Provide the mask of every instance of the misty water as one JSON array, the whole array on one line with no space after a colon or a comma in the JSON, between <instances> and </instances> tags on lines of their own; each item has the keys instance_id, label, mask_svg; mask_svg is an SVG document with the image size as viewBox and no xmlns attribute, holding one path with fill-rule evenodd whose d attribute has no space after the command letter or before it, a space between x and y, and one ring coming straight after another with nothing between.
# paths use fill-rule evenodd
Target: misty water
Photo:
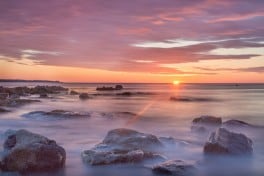
<instances>
[{"instance_id":1,"label":"misty water","mask_svg":"<svg viewBox=\"0 0 264 176\"><path fill-rule=\"evenodd\" d=\"M15 108L10 108L11 112L0 114L0 132L1 136L7 129L26 129L33 132L38 133L52 139L56 140L58 144L64 147L67 153L66 165L64 169L52 172L28 174L26 175L65 175L70 176L74 175L79 176L114 176L118 175L131 176L147 176L156 175L151 171L150 167L160 162L148 160L143 163L133 164L117 164L105 166L91 166L87 163L83 163L80 155L82 151L89 149L101 142L109 130L117 128L127 128L134 129L141 132L153 134L157 136L172 137L180 142L172 147L168 147L161 153L169 159L178 159L194 163L197 168L209 175L212 170L212 176L217 174L222 175L260 175L264 175L264 130L261 128L249 130L245 129L236 129L236 132L241 132L253 140L253 156L249 158L234 157L230 158L222 158L212 159L216 162L206 162L203 153L203 145L208 139L209 135L202 135L192 132L190 128L193 119L202 115L210 115L222 117L223 121L231 119L241 120L255 125L264 126L264 85L260 84L183 84L179 85L165 84L123 84L124 88L122 91L118 91L104 92L108 95L97 95L90 99L82 101L78 97L78 95L71 95L64 93L49 96L52 98L41 99L37 96L25 97L32 99L40 99L41 102L27 105ZM54 119L44 118L40 116L32 118L25 117L24 114L34 111L51 111L57 109L80 112L88 112L92 114L90 118L62 119ZM90 94L103 93L101 92L96 92L95 87L107 84L67 84L61 83L60 85L81 92L86 92ZM194 98L203 98L211 101L170 101L171 96ZM33 86L41 84L39 83L0 83L3 86L13 87L18 86ZM117 116L114 115L121 112L128 112L137 114L137 117ZM130 96L117 96L113 94L127 92L137 92L137 94ZM2 151L3 137L1 137L0 144ZM6 173L0 173L1 176Z\"/></svg>"}]
</instances>

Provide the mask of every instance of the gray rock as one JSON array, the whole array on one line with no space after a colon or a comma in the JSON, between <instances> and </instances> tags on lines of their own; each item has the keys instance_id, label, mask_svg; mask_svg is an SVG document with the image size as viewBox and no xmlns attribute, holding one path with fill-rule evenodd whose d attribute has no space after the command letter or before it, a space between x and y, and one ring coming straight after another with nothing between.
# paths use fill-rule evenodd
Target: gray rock
<instances>
[{"instance_id":1,"label":"gray rock","mask_svg":"<svg viewBox=\"0 0 264 176\"><path fill-rule=\"evenodd\" d=\"M195 166L192 164L190 164L180 160L171 160L157 165L152 168L153 172L161 174L169 175L180 176L192 176L196 174L197 174L197 170Z\"/></svg>"},{"instance_id":2,"label":"gray rock","mask_svg":"<svg viewBox=\"0 0 264 176\"><path fill-rule=\"evenodd\" d=\"M48 94L44 93L40 94L39 98L48 98Z\"/></svg>"},{"instance_id":3,"label":"gray rock","mask_svg":"<svg viewBox=\"0 0 264 176\"><path fill-rule=\"evenodd\" d=\"M163 146L162 144L156 136L149 134L141 133L133 130L127 129L116 129L108 132L107 136L106 136L102 142L90 150L85 151L81 154L83 161L93 165L111 164L118 163L124 163L139 162L143 160L148 158L152 158L163 159L163 157L156 152Z\"/></svg>"},{"instance_id":4,"label":"gray rock","mask_svg":"<svg viewBox=\"0 0 264 176\"><path fill-rule=\"evenodd\" d=\"M207 154L219 154L238 155L251 155L253 152L253 141L243 134L234 133L229 131L224 128L220 128L214 132L210 135L209 141L205 144L204 149L204 153Z\"/></svg>"},{"instance_id":5,"label":"gray rock","mask_svg":"<svg viewBox=\"0 0 264 176\"><path fill-rule=\"evenodd\" d=\"M56 169L60 168L64 166L66 157L66 153L64 149L60 146L56 144L56 142L38 134L32 133L24 129L16 131L7 131L8 136L4 143L4 156L1 162L2 166L2 170L7 171L16 171L20 172L37 171L44 171Z\"/></svg>"}]
</instances>

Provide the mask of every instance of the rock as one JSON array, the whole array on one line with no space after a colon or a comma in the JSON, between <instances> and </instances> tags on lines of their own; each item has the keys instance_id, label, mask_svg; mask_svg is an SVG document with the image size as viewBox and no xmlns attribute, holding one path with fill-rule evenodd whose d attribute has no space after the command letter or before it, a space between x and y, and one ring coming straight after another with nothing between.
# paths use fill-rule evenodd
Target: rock
<instances>
[{"instance_id":1,"label":"rock","mask_svg":"<svg viewBox=\"0 0 264 176\"><path fill-rule=\"evenodd\" d=\"M144 157L144 153L142 150L124 151L113 151L99 152L92 150L87 150L82 153L82 157L84 162L90 163L92 165L103 165L117 163L130 163L142 161Z\"/></svg>"},{"instance_id":2,"label":"rock","mask_svg":"<svg viewBox=\"0 0 264 176\"><path fill-rule=\"evenodd\" d=\"M120 96L131 96L132 94L132 92L121 92L123 93L118 93L115 95Z\"/></svg>"},{"instance_id":3,"label":"rock","mask_svg":"<svg viewBox=\"0 0 264 176\"><path fill-rule=\"evenodd\" d=\"M156 136L149 134L141 133L133 130L127 129L116 129L108 132L108 133L102 142L90 150L85 150L87 151L82 152L82 157L83 161L93 165L111 164L116 163L122 163L139 162L145 159L150 158L162 158L157 152L163 145Z\"/></svg>"},{"instance_id":4,"label":"rock","mask_svg":"<svg viewBox=\"0 0 264 176\"><path fill-rule=\"evenodd\" d=\"M254 127L254 125L252 125L243 121L237 120L231 119L233 120L229 120L223 123L223 127L229 127L227 128L238 127Z\"/></svg>"},{"instance_id":5,"label":"rock","mask_svg":"<svg viewBox=\"0 0 264 176\"><path fill-rule=\"evenodd\" d=\"M0 107L0 113L10 112L10 111Z\"/></svg>"},{"instance_id":6,"label":"rock","mask_svg":"<svg viewBox=\"0 0 264 176\"><path fill-rule=\"evenodd\" d=\"M197 170L195 166L193 165L180 160L170 160L165 162L164 162L155 166L152 168L153 172L160 174L170 175L181 176L193 176L193 175L197 174Z\"/></svg>"},{"instance_id":7,"label":"rock","mask_svg":"<svg viewBox=\"0 0 264 176\"><path fill-rule=\"evenodd\" d=\"M37 86L35 87L30 89L30 93L33 94L54 94L58 93L62 91L68 91L68 89L60 86Z\"/></svg>"},{"instance_id":8,"label":"rock","mask_svg":"<svg viewBox=\"0 0 264 176\"><path fill-rule=\"evenodd\" d=\"M9 99L5 101L0 101L0 106L15 107L21 106L32 103L36 102L40 102L39 100L23 99Z\"/></svg>"},{"instance_id":9,"label":"rock","mask_svg":"<svg viewBox=\"0 0 264 176\"><path fill-rule=\"evenodd\" d=\"M213 132L210 136L209 141L205 144L204 149L204 153L207 154L220 154L239 155L251 155L253 152L253 141L243 134L234 133L229 131L224 128L220 128L215 132Z\"/></svg>"},{"instance_id":10,"label":"rock","mask_svg":"<svg viewBox=\"0 0 264 176\"><path fill-rule=\"evenodd\" d=\"M49 112L41 111L35 111L22 115L25 117L34 118L45 117L52 118L50 117L57 118L81 118L90 117L90 113L81 112L77 112L61 110L54 110Z\"/></svg>"},{"instance_id":11,"label":"rock","mask_svg":"<svg viewBox=\"0 0 264 176\"><path fill-rule=\"evenodd\" d=\"M123 88L123 86L121 85L117 85L114 87L104 87L106 86L101 87L97 87L96 90L99 91L109 91L118 90L122 90Z\"/></svg>"},{"instance_id":12,"label":"rock","mask_svg":"<svg viewBox=\"0 0 264 176\"><path fill-rule=\"evenodd\" d=\"M222 123L222 119L220 117L208 116L203 116L196 118L193 120L193 124L198 125L207 125L216 126L220 126Z\"/></svg>"},{"instance_id":13,"label":"rock","mask_svg":"<svg viewBox=\"0 0 264 176\"><path fill-rule=\"evenodd\" d=\"M24 129L16 131L10 132L7 138L4 143L4 156L1 162L2 164L2 170L7 171L16 171L20 172L37 171L44 171L56 169L60 168L64 166L66 157L66 153L64 149L60 146L56 144L56 142L38 134L32 133Z\"/></svg>"},{"instance_id":14,"label":"rock","mask_svg":"<svg viewBox=\"0 0 264 176\"><path fill-rule=\"evenodd\" d=\"M8 98L9 94L7 93L0 93L0 100L6 100Z\"/></svg>"},{"instance_id":15,"label":"rock","mask_svg":"<svg viewBox=\"0 0 264 176\"><path fill-rule=\"evenodd\" d=\"M154 135L137 132L138 131L128 129L120 128L121 129L117 129L109 131L107 135L104 139L102 143L105 144L115 146L120 149L124 149L131 150L140 149L144 151L150 151L154 150L158 147L162 147L162 144L160 140L155 136Z\"/></svg>"},{"instance_id":16,"label":"rock","mask_svg":"<svg viewBox=\"0 0 264 176\"><path fill-rule=\"evenodd\" d=\"M70 95L78 95L80 94L76 91L72 90L70 91Z\"/></svg>"},{"instance_id":17,"label":"rock","mask_svg":"<svg viewBox=\"0 0 264 176\"><path fill-rule=\"evenodd\" d=\"M11 94L10 96L9 94L9 99L19 99L20 97L20 95L16 94Z\"/></svg>"},{"instance_id":18,"label":"rock","mask_svg":"<svg viewBox=\"0 0 264 176\"><path fill-rule=\"evenodd\" d=\"M171 97L170 98L171 101L187 102L207 102L216 101L215 99L207 98L193 97L173 97L175 96Z\"/></svg>"},{"instance_id":19,"label":"rock","mask_svg":"<svg viewBox=\"0 0 264 176\"><path fill-rule=\"evenodd\" d=\"M122 90L123 88L123 86L121 85L116 85L115 88L117 90Z\"/></svg>"},{"instance_id":20,"label":"rock","mask_svg":"<svg viewBox=\"0 0 264 176\"><path fill-rule=\"evenodd\" d=\"M81 93L79 96L79 97L81 100L85 100L90 98L88 94L89 93Z\"/></svg>"},{"instance_id":21,"label":"rock","mask_svg":"<svg viewBox=\"0 0 264 176\"><path fill-rule=\"evenodd\" d=\"M116 89L112 87L108 87L102 86L104 87L97 87L96 90L99 91L111 91L116 90Z\"/></svg>"},{"instance_id":22,"label":"rock","mask_svg":"<svg viewBox=\"0 0 264 176\"><path fill-rule=\"evenodd\" d=\"M40 94L39 98L48 98L48 95L45 93L41 93L43 94Z\"/></svg>"}]
</instances>

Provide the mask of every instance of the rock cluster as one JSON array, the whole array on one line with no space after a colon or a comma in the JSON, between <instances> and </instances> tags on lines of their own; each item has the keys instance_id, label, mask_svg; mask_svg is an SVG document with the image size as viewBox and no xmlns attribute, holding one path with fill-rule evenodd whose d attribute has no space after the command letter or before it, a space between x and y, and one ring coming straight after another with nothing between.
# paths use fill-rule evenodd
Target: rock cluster
<instances>
[{"instance_id":1,"label":"rock cluster","mask_svg":"<svg viewBox=\"0 0 264 176\"><path fill-rule=\"evenodd\" d=\"M121 85L117 85L114 87L107 87L105 86L101 87L97 87L96 90L99 91L109 91L118 90L122 90L123 88L123 86Z\"/></svg>"}]
</instances>

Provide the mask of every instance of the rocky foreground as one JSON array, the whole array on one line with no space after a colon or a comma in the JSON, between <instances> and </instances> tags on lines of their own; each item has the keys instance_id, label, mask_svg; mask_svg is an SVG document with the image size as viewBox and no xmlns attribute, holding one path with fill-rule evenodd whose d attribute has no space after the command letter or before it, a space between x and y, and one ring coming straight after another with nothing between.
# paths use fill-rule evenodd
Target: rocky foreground
<instances>
[{"instance_id":1,"label":"rocky foreground","mask_svg":"<svg viewBox=\"0 0 264 176\"><path fill-rule=\"evenodd\" d=\"M109 131L101 143L97 144L93 148L86 150L81 153L81 157L84 163L91 165L102 165L130 163L144 163L145 160L155 160L157 164L151 165L152 172L164 175L187 176L193 176L201 174L197 162L192 162L181 160L177 158L173 160L167 160L167 156L164 156L164 150L169 144L172 149L176 142L178 141L170 137L160 137L150 134L140 132L130 129L121 128ZM45 171L57 169L64 167L66 158L66 153L64 149L56 143L56 141L48 139L49 138L22 129L17 131L9 130L5 133L5 140L3 145L2 158L0 162L0 167L2 171L15 171L20 172ZM208 140L203 147L204 155L231 156L237 156L250 157L253 153L253 141L245 135L231 131L223 127L224 126L234 124L238 126L240 123L243 127L246 123L239 120L237 124L234 120L222 123L222 119L217 117L209 116L203 116L193 120L193 125L199 125L205 127L215 126L216 130L212 132ZM67 116L71 116L71 113L58 111L51 111L46 114L53 114L61 113Z\"/></svg>"}]
</instances>

